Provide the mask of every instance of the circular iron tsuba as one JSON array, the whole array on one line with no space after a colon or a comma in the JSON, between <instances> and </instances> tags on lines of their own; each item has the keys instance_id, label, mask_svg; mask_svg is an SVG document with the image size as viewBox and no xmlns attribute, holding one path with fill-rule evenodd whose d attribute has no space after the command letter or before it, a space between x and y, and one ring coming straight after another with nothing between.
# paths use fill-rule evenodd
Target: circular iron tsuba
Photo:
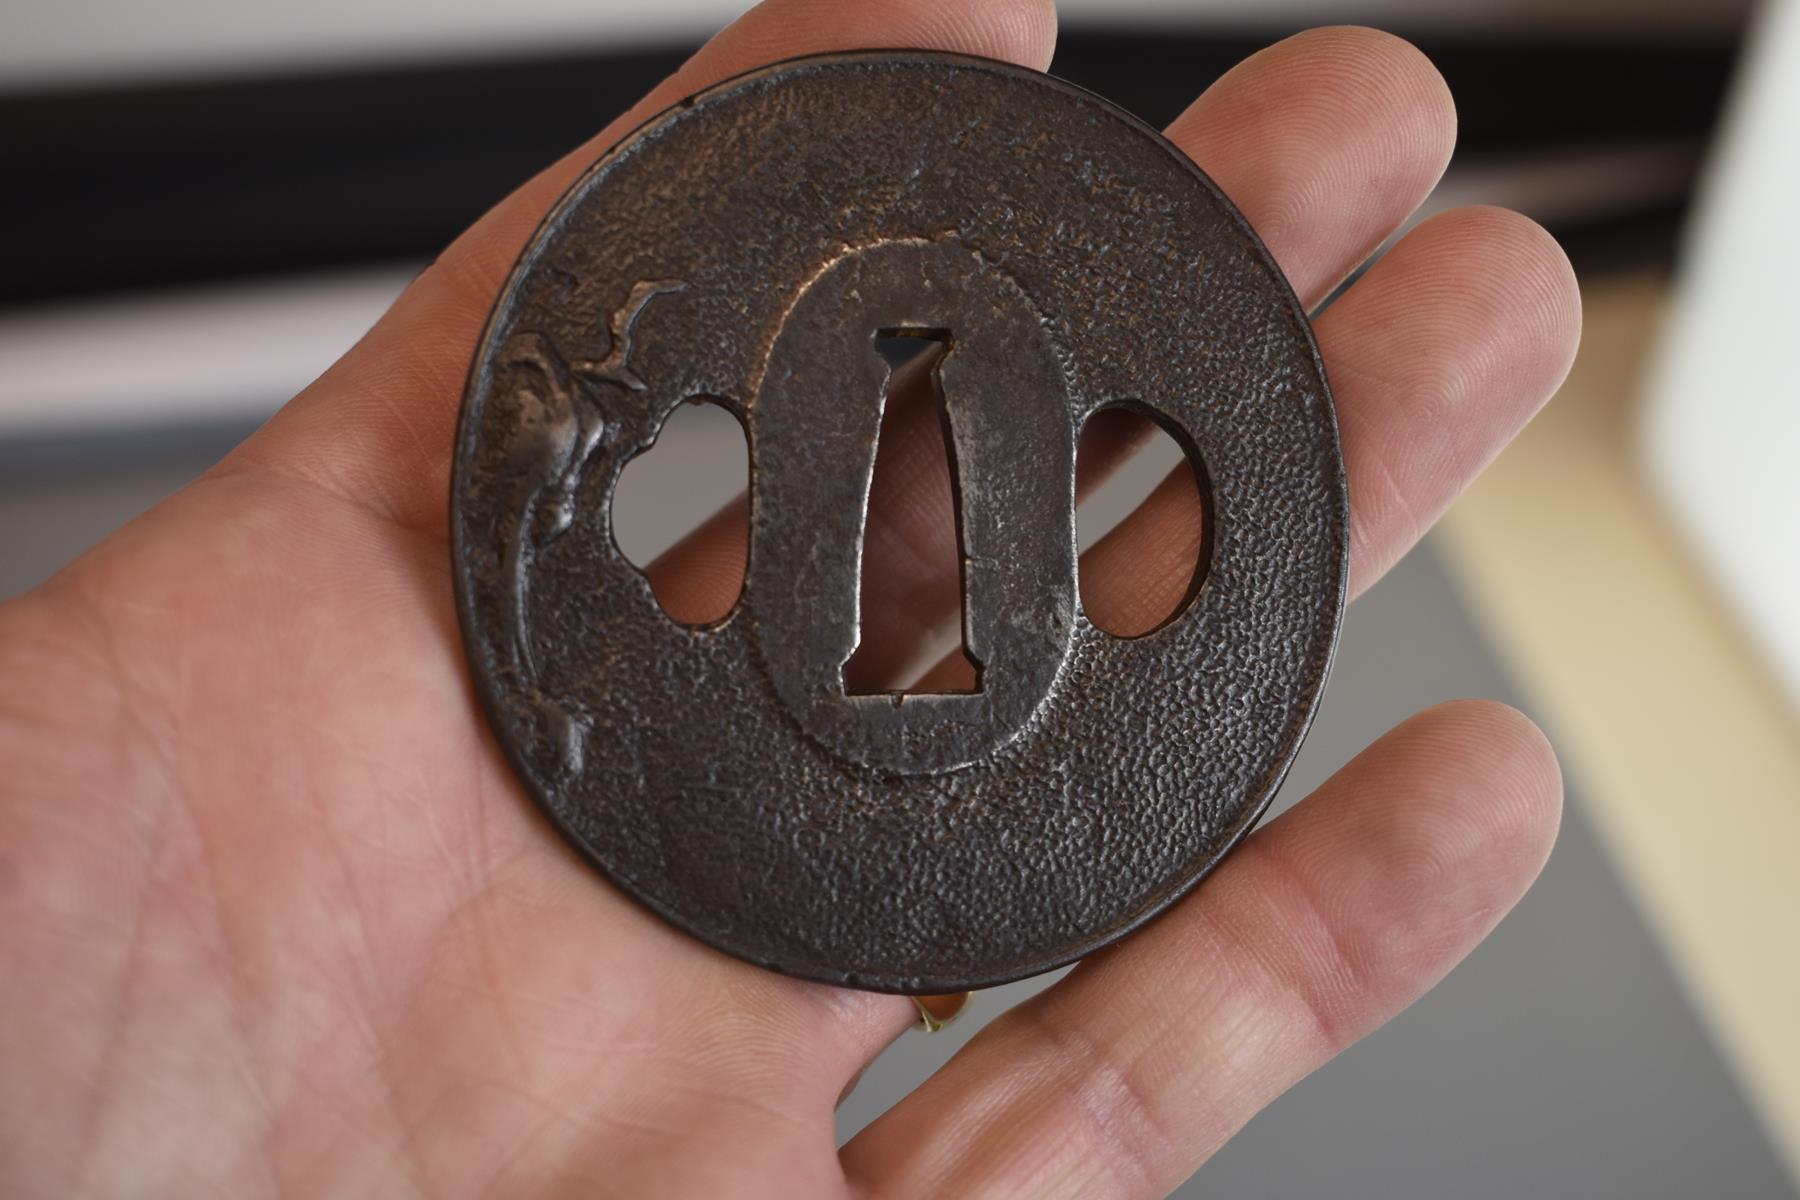
<instances>
[{"instance_id":1,"label":"circular iron tsuba","mask_svg":"<svg viewBox=\"0 0 1800 1200\"><path fill-rule=\"evenodd\" d=\"M1304 310L1242 216L1184 156L1138 120L1074 86L1006 64L948 55L867 53L800 59L730 80L656 117L599 160L546 219L503 290L473 365L457 439L451 529L460 618L474 678L496 733L528 791L576 847L628 893L681 928L743 959L811 979L894 992L955 992L1052 969L1112 942L1160 911L1203 877L1263 812L1297 750L1322 692L1340 618L1348 567L1348 507L1334 411ZM979 691L965 695L846 696L841 667L855 647L861 533L888 369L874 341L901 332L945 341L939 376L958 491L965 570L965 643L982 670ZM1155 417L1195 461L1211 524L1202 585L1170 622L1136 639L1108 635L1083 615L1076 588L1073 521L1075 441L1090 414L1123 403ZM753 462L749 570L738 606L721 622L694 628L669 618L611 537L611 498L624 464L651 445L669 412L695 397L721 401L744 420Z\"/></svg>"}]
</instances>

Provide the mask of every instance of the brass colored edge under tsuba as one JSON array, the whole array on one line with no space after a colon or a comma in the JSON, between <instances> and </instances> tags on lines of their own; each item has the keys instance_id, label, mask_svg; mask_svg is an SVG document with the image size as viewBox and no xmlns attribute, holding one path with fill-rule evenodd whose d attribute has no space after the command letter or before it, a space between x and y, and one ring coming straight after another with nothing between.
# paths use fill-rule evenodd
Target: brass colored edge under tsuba
<instances>
[{"instance_id":1,"label":"brass colored edge under tsuba","mask_svg":"<svg viewBox=\"0 0 1800 1200\"><path fill-rule=\"evenodd\" d=\"M973 991L940 995L917 995L910 997L917 1009L920 1017L920 1029L927 1033L939 1032L963 1014L972 999Z\"/></svg>"}]
</instances>

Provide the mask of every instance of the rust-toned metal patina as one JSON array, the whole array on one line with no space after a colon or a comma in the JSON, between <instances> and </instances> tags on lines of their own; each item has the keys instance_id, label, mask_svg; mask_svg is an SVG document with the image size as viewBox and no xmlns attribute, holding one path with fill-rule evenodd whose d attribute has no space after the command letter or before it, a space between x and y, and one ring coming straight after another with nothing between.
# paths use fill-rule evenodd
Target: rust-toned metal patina
<instances>
[{"instance_id":1,"label":"rust-toned metal patina","mask_svg":"<svg viewBox=\"0 0 1800 1200\"><path fill-rule=\"evenodd\" d=\"M1246 221L1186 157L1133 117L1076 87L1010 65L946 55L871 53L801 59L736 78L666 111L605 155L566 195L525 250L494 311L472 370L457 440L452 500L455 579L468 656L487 713L524 786L575 846L629 895L702 940L755 963L819 981L912 993L957 992L1052 969L1120 938L1192 887L1257 820L1293 759L1325 686L1348 569L1348 513L1335 416L1305 312ZM973 693L849 695L841 669L857 645L860 542L889 368L876 341L902 335L936 338L964 562L965 644L980 673ZM1171 621L1135 639L1106 634L1083 615L1076 586L1073 459L1084 420L1115 404L1151 414L1186 448L1200 480L1210 528L1200 585ZM698 628L671 620L611 536L610 501L624 464L650 446L673 408L698 397L728 405L745 423L753 462L749 569L741 600L725 619Z\"/></svg>"}]
</instances>

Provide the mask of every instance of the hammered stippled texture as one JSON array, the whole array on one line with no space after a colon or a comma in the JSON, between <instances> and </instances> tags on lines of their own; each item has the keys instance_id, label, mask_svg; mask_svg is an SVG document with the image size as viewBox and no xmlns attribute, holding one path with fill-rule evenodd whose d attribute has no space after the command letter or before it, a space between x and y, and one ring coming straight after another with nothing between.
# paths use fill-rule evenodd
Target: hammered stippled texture
<instances>
[{"instance_id":1,"label":"hammered stippled texture","mask_svg":"<svg viewBox=\"0 0 1800 1200\"><path fill-rule=\"evenodd\" d=\"M1261 815L1298 748L1326 682L1348 573L1348 508L1334 413L1304 310L1243 218L1184 156L1127 113L1070 85L1009 65L948 55L869 53L796 60L731 80L661 114L614 148L569 191L529 244L495 308L472 370L457 438L451 508L459 613L477 689L521 781L566 836L617 885L681 928L737 957L807 978L882 990L942 993L1001 982L1059 966L1123 936L1195 884ZM859 545L888 372L877 337L935 336L949 347L937 367L960 509L967 649L982 673L969 695L845 695L841 667L856 646ZM1119 638L1094 627L1078 604L1073 513L1075 440L1092 412L1132 405L1168 427L1195 463L1210 519L1203 582L1176 617L1144 637ZM726 619L698 628L671 620L612 539L609 507L621 471L684 400L722 402L743 419L751 452L750 559L743 596Z\"/></svg>"}]
</instances>

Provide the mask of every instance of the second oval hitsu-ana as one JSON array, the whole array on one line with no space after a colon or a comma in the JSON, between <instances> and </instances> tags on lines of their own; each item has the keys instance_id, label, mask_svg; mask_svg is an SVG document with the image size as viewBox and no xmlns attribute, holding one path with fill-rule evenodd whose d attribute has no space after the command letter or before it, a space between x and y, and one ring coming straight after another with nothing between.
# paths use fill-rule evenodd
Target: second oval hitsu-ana
<instances>
[{"instance_id":1,"label":"second oval hitsu-ana","mask_svg":"<svg viewBox=\"0 0 1800 1200\"><path fill-rule=\"evenodd\" d=\"M666 111L614 147L571 188L529 243L497 303L473 365L458 433L451 504L458 609L473 675L494 728L525 788L576 847L625 892L695 937L751 962L820 981L917 994L986 986L1057 967L1127 934L1197 883L1262 814L1297 751L1325 686L1348 575L1348 509L1335 415L1306 314L1261 242L1217 188L1165 139L1113 105L1058 80L1001 63L945 55L868 53L795 60L730 80ZM888 369L877 340L910 334L944 342L939 374L957 483L969 654L982 668L974 693L902 696L849 694L841 670L858 643L859 550ZM1089 415L1131 405L1172 432L1195 465L1209 522L1203 576L1175 617L1146 636L1119 638L1090 623L1078 602L1073 511L1075 442ZM751 455L749 566L740 602L718 623L686 626L667 615L611 537L611 500L621 472L679 404L704 397L743 419Z\"/></svg>"}]
</instances>

